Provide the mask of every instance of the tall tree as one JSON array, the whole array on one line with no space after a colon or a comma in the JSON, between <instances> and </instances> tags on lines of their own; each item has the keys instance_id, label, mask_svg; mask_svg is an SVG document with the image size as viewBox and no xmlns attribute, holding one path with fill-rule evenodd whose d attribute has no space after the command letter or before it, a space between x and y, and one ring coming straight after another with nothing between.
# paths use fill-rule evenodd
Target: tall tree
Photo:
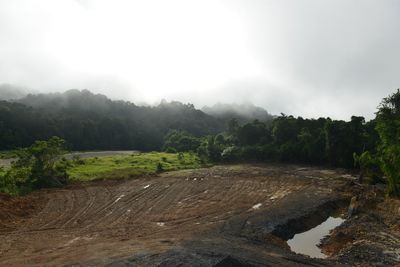
<instances>
[{"instance_id":1,"label":"tall tree","mask_svg":"<svg viewBox=\"0 0 400 267\"><path fill-rule=\"evenodd\" d=\"M380 158L381 168L388 180L387 194L391 196L400 196L400 88L395 93L386 98L384 98L379 107L376 118L377 122L376 128L380 137L380 142L378 148L378 154Z\"/></svg>"}]
</instances>

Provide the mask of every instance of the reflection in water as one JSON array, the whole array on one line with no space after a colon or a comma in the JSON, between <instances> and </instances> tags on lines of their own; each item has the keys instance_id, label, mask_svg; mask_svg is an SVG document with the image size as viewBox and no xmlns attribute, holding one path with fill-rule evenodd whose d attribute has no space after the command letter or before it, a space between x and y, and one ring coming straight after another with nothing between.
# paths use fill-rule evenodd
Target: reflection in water
<instances>
[{"instance_id":1,"label":"reflection in water","mask_svg":"<svg viewBox=\"0 0 400 267\"><path fill-rule=\"evenodd\" d=\"M287 241L288 244L293 252L310 256L316 258L326 258L326 255L322 253L320 248L317 246L320 242L321 239L328 235L331 230L342 224L345 220L339 217L337 218L329 217L326 221L319 225L305 232L296 235L291 239Z\"/></svg>"}]
</instances>

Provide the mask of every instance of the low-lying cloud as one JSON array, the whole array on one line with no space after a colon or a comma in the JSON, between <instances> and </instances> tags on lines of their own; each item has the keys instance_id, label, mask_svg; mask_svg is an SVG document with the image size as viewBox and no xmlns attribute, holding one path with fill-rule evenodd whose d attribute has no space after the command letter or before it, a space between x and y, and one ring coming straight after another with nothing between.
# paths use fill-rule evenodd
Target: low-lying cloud
<instances>
[{"instance_id":1,"label":"low-lying cloud","mask_svg":"<svg viewBox=\"0 0 400 267\"><path fill-rule=\"evenodd\" d=\"M372 118L379 101L400 86L400 77L397 66L400 61L400 2L395 0L346 0L324 1L315 0L253 1L237 0L173 1L151 0L147 1L41 0L33 2L28 0L0 1L0 83L13 84L46 92L53 91L62 91L72 88L87 89L108 95L112 98L153 103L163 98L193 103L199 107L220 102L233 103L252 102L267 109L272 114L284 113L307 117L329 116L333 118L348 119L352 115L361 115Z\"/></svg>"}]
</instances>

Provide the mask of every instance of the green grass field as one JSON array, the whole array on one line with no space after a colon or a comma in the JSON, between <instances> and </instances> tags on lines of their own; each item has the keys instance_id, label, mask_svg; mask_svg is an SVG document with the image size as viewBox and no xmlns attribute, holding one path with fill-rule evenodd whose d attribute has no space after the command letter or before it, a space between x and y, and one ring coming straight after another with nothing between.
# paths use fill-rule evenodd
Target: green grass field
<instances>
[{"instance_id":1,"label":"green grass field","mask_svg":"<svg viewBox=\"0 0 400 267\"><path fill-rule=\"evenodd\" d=\"M88 181L98 179L106 179L110 178L115 179L122 178L130 178L146 174L154 174L161 171L167 171L185 169L198 168L202 166L200 160L195 153L179 153L150 152L148 153L137 153L130 155L122 155L74 160L68 171L71 181Z\"/></svg>"}]
</instances>

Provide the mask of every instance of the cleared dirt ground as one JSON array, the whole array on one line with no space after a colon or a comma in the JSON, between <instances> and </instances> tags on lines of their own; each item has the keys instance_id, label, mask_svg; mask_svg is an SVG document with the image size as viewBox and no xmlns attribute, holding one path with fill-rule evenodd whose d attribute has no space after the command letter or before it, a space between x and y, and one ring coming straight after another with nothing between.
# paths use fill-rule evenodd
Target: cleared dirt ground
<instances>
[{"instance_id":1,"label":"cleared dirt ground","mask_svg":"<svg viewBox=\"0 0 400 267\"><path fill-rule=\"evenodd\" d=\"M298 231L318 223L335 209L348 205L349 194L344 190L352 176L339 171L289 165L237 165L232 166L218 166L213 168L165 173L159 176L120 181L102 181L69 186L63 189L40 191L23 198L14 199L0 198L0 266L167 266L291 266L296 265L331 266L339 264L338 259L318 260L291 253L283 241Z\"/></svg>"}]
</instances>

